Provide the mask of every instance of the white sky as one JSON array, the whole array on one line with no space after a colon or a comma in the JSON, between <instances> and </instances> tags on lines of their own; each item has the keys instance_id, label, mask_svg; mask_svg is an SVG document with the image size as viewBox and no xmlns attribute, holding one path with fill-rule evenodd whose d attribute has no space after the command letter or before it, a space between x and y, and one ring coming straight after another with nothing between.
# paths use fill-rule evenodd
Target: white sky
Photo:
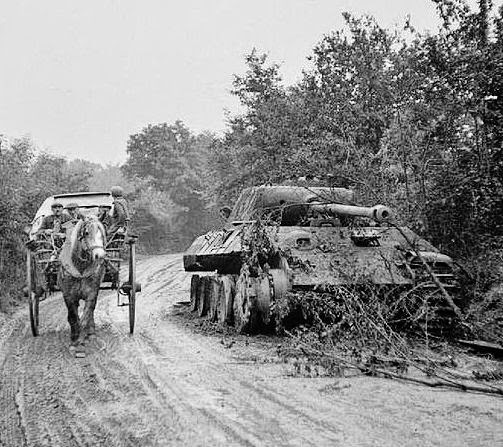
<instances>
[{"instance_id":1,"label":"white sky","mask_svg":"<svg viewBox=\"0 0 503 447\"><path fill-rule=\"evenodd\" d=\"M107 1L101 0L70 1L66 0L0 0L0 132L12 137L30 135L38 146L51 152L103 163L124 161L127 137L149 123L182 121L194 131L210 130L220 132L225 126L224 110L236 111L238 102L229 94L233 74L244 72L244 55L254 47L270 54L271 60L282 63L282 72L286 85L298 79L312 48L323 34L343 26L341 12L372 13L382 25L391 26L410 14L414 25L420 30L435 28L437 21L433 4L430 0L182 0Z\"/></svg>"}]
</instances>

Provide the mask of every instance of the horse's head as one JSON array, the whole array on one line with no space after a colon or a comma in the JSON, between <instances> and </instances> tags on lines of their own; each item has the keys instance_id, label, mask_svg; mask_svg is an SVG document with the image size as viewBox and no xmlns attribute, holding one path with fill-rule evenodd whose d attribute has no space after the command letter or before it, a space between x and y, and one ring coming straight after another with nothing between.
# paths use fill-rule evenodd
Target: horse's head
<instances>
[{"instance_id":1,"label":"horse's head","mask_svg":"<svg viewBox=\"0 0 503 447\"><path fill-rule=\"evenodd\" d=\"M77 237L81 244L82 250L90 255L94 261L104 259L106 254L105 248L106 238L106 232L103 226L97 217L93 216L87 216L84 221L80 221L75 229L77 232Z\"/></svg>"}]
</instances>

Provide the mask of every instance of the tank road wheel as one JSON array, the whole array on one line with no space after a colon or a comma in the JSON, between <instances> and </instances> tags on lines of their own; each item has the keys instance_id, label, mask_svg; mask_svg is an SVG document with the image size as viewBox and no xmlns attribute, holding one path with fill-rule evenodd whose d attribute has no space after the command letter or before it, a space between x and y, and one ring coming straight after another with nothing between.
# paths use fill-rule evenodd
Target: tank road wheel
<instances>
[{"instance_id":1,"label":"tank road wheel","mask_svg":"<svg viewBox=\"0 0 503 447\"><path fill-rule=\"evenodd\" d=\"M235 277L230 275L224 275L220 277L221 284L219 298L219 302L218 319L221 324L232 324L234 319L233 316L233 307L235 291Z\"/></svg>"},{"instance_id":2,"label":"tank road wheel","mask_svg":"<svg viewBox=\"0 0 503 447\"><path fill-rule=\"evenodd\" d=\"M135 306L137 286L136 283L136 264L135 245L135 241L133 240L129 242L129 285L130 285L128 293L129 297L129 322L130 332L132 335L134 331L135 321Z\"/></svg>"},{"instance_id":3,"label":"tank road wheel","mask_svg":"<svg viewBox=\"0 0 503 447\"><path fill-rule=\"evenodd\" d=\"M223 324L232 324L233 320L233 306L235 290L235 275L201 276L196 274L191 276L190 297L190 310L197 313L199 317L207 316L210 321L217 321Z\"/></svg>"},{"instance_id":4,"label":"tank road wheel","mask_svg":"<svg viewBox=\"0 0 503 447\"><path fill-rule=\"evenodd\" d=\"M222 291L223 284L220 277L215 276L211 276L209 281L208 296L207 294L208 302L208 316L210 321L219 321L220 302Z\"/></svg>"},{"instance_id":5,"label":"tank road wheel","mask_svg":"<svg viewBox=\"0 0 503 447\"><path fill-rule=\"evenodd\" d=\"M269 325L270 321L270 307L273 296L273 292L271 288L271 283L268 274L263 273L257 278L253 278L254 282L256 317L256 323L258 326L265 327Z\"/></svg>"},{"instance_id":6,"label":"tank road wheel","mask_svg":"<svg viewBox=\"0 0 503 447\"><path fill-rule=\"evenodd\" d=\"M197 310L198 306L198 287L200 278L199 275L194 274L196 275L192 275L191 279L190 294L190 310L193 312Z\"/></svg>"},{"instance_id":7,"label":"tank road wheel","mask_svg":"<svg viewBox=\"0 0 503 447\"><path fill-rule=\"evenodd\" d=\"M250 323L252 311L252 306L250 294L251 283L247 266L243 266L240 274L236 282L236 291L233 304L234 316L234 323L237 331L240 333L248 332L250 329Z\"/></svg>"},{"instance_id":8,"label":"tank road wheel","mask_svg":"<svg viewBox=\"0 0 503 447\"><path fill-rule=\"evenodd\" d=\"M198 316L201 317L205 316L208 312L209 306L208 307L209 302L207 297L209 288L210 280L210 276L203 276L199 278L197 283L196 298L196 308Z\"/></svg>"},{"instance_id":9,"label":"tank road wheel","mask_svg":"<svg viewBox=\"0 0 503 447\"><path fill-rule=\"evenodd\" d=\"M271 291L268 277L264 273L257 277L250 277L248 267L244 266L236 282L236 291L233 304L235 326L238 332L243 333L254 333L270 323L269 307L271 300Z\"/></svg>"},{"instance_id":10,"label":"tank road wheel","mask_svg":"<svg viewBox=\"0 0 503 447\"><path fill-rule=\"evenodd\" d=\"M35 260L33 256L31 251L27 250L27 255L26 266L27 286L26 284L28 300L29 308L30 323L33 336L39 336L39 295L35 291Z\"/></svg>"},{"instance_id":11,"label":"tank road wheel","mask_svg":"<svg viewBox=\"0 0 503 447\"><path fill-rule=\"evenodd\" d=\"M291 287L289 279L288 274L285 270L281 269L270 269L269 273L272 284L274 299L274 301L278 301L283 299L288 291Z\"/></svg>"}]
</instances>

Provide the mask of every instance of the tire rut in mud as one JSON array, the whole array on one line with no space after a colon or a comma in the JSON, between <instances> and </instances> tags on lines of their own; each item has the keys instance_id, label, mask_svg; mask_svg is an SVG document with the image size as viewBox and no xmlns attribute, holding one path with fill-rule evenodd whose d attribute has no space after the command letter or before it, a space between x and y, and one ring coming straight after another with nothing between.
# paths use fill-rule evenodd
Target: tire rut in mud
<instances>
[{"instance_id":1,"label":"tire rut in mud","mask_svg":"<svg viewBox=\"0 0 503 447\"><path fill-rule=\"evenodd\" d=\"M98 337L88 343L87 357L76 360L68 350L69 338L65 307L60 296L52 297L41 305L41 337L31 337L27 320L20 319L2 347L8 350L0 367L0 446L72 446L203 445L262 445L266 442L284 444L291 435L285 431L286 418L295 417L312 423L303 412L291 412L285 396L260 394L254 390L254 377L242 378L239 371L224 366L220 351L212 349L210 340L194 339L186 329L164 322L166 303L181 300L185 285L185 275L172 258L161 264L154 260L141 263L138 270L145 287L140 299L139 314L141 323L133 337L128 335L125 309L116 309L114 293L101 293L98 301L97 314ZM310 442L297 428L291 427L298 439ZM324 434L321 439L338 439L334 432Z\"/></svg>"},{"instance_id":2,"label":"tire rut in mud","mask_svg":"<svg viewBox=\"0 0 503 447\"><path fill-rule=\"evenodd\" d=\"M78 390L86 387L86 379L79 366L74 361L67 348L67 331L47 331L43 337L33 338L29 333L26 325L21 325L18 331L14 332L4 346L8 351L1 369L2 385L0 389L0 399L2 403L2 417L0 417L0 433L2 433L2 445L9 446L25 445L30 446L89 446L101 444L107 440L100 431L99 427L84 427L79 422L79 413ZM16 406L16 412L12 411L12 406ZM13 421L13 415L17 415L17 420Z\"/></svg>"},{"instance_id":3,"label":"tire rut in mud","mask_svg":"<svg viewBox=\"0 0 503 447\"><path fill-rule=\"evenodd\" d=\"M4 361L0 367L0 400L1 404L0 419L0 446L27 446L26 440L25 423L23 420L22 381L19 371L19 347L15 345L13 346L3 346L5 353ZM22 327L13 336L21 336Z\"/></svg>"}]
</instances>

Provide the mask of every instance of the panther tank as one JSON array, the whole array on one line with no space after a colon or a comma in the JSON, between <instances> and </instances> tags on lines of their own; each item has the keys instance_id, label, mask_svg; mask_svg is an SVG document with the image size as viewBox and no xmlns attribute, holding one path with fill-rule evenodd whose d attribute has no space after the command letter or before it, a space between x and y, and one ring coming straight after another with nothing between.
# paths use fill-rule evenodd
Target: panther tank
<instances>
[{"instance_id":1,"label":"panther tank","mask_svg":"<svg viewBox=\"0 0 503 447\"><path fill-rule=\"evenodd\" d=\"M457 286L453 260L406 227L398 225L393 211L383 204L367 207L355 205L355 192L345 188L289 186L259 186L244 189L237 200L223 228L209 232L196 238L183 256L184 270L194 273L191 282L191 310L211 320L233 325L241 332L256 332L269 325L271 305L297 290L326 290L348 285L369 284L388 289L409 290L421 283L421 287L439 289L445 294Z\"/></svg>"}]
</instances>

